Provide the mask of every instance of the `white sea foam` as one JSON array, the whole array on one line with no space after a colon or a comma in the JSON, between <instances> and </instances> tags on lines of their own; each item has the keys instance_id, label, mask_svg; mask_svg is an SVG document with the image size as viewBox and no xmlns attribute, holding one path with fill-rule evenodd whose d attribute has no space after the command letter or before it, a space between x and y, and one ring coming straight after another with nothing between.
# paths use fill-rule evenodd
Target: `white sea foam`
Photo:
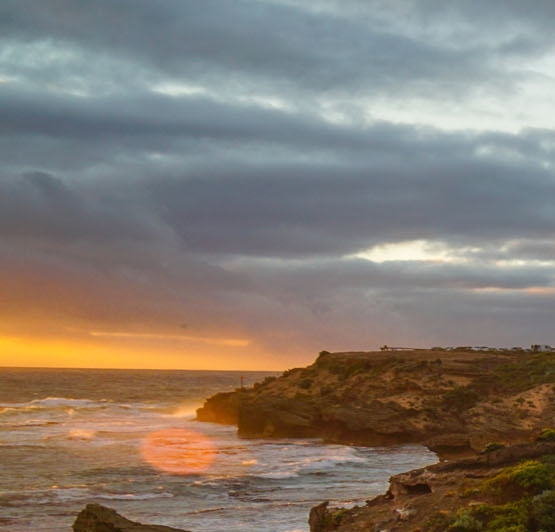
<instances>
[{"instance_id":1,"label":"white sea foam","mask_svg":"<svg viewBox=\"0 0 555 532\"><path fill-rule=\"evenodd\" d=\"M23 403L16 406L20 408L32 408L30 409L47 408L51 409L60 408L104 408L110 403L107 399L97 400L95 401L87 399L80 399L65 397L48 397L46 398L33 400L27 403Z\"/></svg>"},{"instance_id":2,"label":"white sea foam","mask_svg":"<svg viewBox=\"0 0 555 532\"><path fill-rule=\"evenodd\" d=\"M52 490L52 494L55 499L60 502L66 502L80 500L87 500L90 496L90 490L87 488L61 488Z\"/></svg>"},{"instance_id":3,"label":"white sea foam","mask_svg":"<svg viewBox=\"0 0 555 532\"><path fill-rule=\"evenodd\" d=\"M3 500L3 505L10 506L17 506L40 505L61 503L82 500L87 500L90 496L90 491L86 488L75 488L69 487L67 488L55 488L43 490L32 490L13 492L8 495L4 495Z\"/></svg>"},{"instance_id":4,"label":"white sea foam","mask_svg":"<svg viewBox=\"0 0 555 532\"><path fill-rule=\"evenodd\" d=\"M75 439L79 439L88 440L94 438L96 434L96 430L86 429L73 429L68 432L68 438Z\"/></svg>"},{"instance_id":5,"label":"white sea foam","mask_svg":"<svg viewBox=\"0 0 555 532\"><path fill-rule=\"evenodd\" d=\"M195 418L196 414L196 410L201 404L196 403L194 404L183 404L176 408L166 415L170 417L177 418L183 418L191 420Z\"/></svg>"},{"instance_id":6,"label":"white sea foam","mask_svg":"<svg viewBox=\"0 0 555 532\"><path fill-rule=\"evenodd\" d=\"M299 476L296 471L270 471L272 472L262 473L256 476L260 478L273 479L290 479L295 478Z\"/></svg>"},{"instance_id":7,"label":"white sea foam","mask_svg":"<svg viewBox=\"0 0 555 532\"><path fill-rule=\"evenodd\" d=\"M131 493L119 494L105 494L95 495L95 498L105 500L138 500L136 501L164 498L173 498L174 494L166 492L160 492L158 493L153 493L135 494Z\"/></svg>"}]
</instances>

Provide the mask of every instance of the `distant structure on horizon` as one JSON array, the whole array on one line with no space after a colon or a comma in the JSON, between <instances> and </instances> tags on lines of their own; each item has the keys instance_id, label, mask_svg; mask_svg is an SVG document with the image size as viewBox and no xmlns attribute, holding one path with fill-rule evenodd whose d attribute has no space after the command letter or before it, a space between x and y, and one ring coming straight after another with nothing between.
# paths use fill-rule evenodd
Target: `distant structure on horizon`
<instances>
[{"instance_id":1,"label":"distant structure on horizon","mask_svg":"<svg viewBox=\"0 0 555 532\"><path fill-rule=\"evenodd\" d=\"M535 344L531 345L531 351L536 352L549 352L554 350L555 349L551 346L546 344Z\"/></svg>"},{"instance_id":2,"label":"distant structure on horizon","mask_svg":"<svg viewBox=\"0 0 555 532\"><path fill-rule=\"evenodd\" d=\"M441 351L463 351L486 352L551 352L555 351L555 347L547 344L532 344L529 348L517 347L507 348L503 348L484 346L454 346L442 347L436 346L429 349L410 347L395 347L384 345L379 349L382 351L416 351L420 350Z\"/></svg>"},{"instance_id":3,"label":"distant structure on horizon","mask_svg":"<svg viewBox=\"0 0 555 532\"><path fill-rule=\"evenodd\" d=\"M423 350L422 348L406 347L393 347L385 345L381 347L380 348L381 351L406 351Z\"/></svg>"}]
</instances>

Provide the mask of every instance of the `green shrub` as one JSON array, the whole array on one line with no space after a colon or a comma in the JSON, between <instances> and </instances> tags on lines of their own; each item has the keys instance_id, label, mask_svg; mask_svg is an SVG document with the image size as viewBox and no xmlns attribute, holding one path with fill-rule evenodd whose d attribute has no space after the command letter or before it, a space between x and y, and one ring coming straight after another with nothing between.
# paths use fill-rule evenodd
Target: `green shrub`
<instances>
[{"instance_id":1,"label":"green shrub","mask_svg":"<svg viewBox=\"0 0 555 532\"><path fill-rule=\"evenodd\" d=\"M501 500L508 500L521 497L536 495L547 489L553 488L553 467L534 460L528 460L516 466L504 469L491 479L484 482L482 486L482 491L491 494Z\"/></svg>"},{"instance_id":2,"label":"green shrub","mask_svg":"<svg viewBox=\"0 0 555 532\"><path fill-rule=\"evenodd\" d=\"M341 509L334 511L331 515L331 522L333 526L337 527L348 513L348 509Z\"/></svg>"},{"instance_id":3,"label":"green shrub","mask_svg":"<svg viewBox=\"0 0 555 532\"><path fill-rule=\"evenodd\" d=\"M444 394L443 399L446 407L459 413L470 408L475 405L479 398L479 394L475 391L466 387L457 387L451 390L450 390Z\"/></svg>"},{"instance_id":4,"label":"green shrub","mask_svg":"<svg viewBox=\"0 0 555 532\"><path fill-rule=\"evenodd\" d=\"M503 505L494 505L482 504L473 508L471 512L472 516L484 525L483 532L528 532L527 524L529 520L529 505L527 499L520 499L515 502L511 502Z\"/></svg>"},{"instance_id":5,"label":"green shrub","mask_svg":"<svg viewBox=\"0 0 555 532\"><path fill-rule=\"evenodd\" d=\"M555 491L545 491L532 499L529 523L530 528L535 531L555 532Z\"/></svg>"},{"instance_id":6,"label":"green shrub","mask_svg":"<svg viewBox=\"0 0 555 532\"><path fill-rule=\"evenodd\" d=\"M427 519L423 524L424 530L427 532L444 532L447 528L449 523L449 519L448 515L444 512L438 512Z\"/></svg>"},{"instance_id":7,"label":"green shrub","mask_svg":"<svg viewBox=\"0 0 555 532\"><path fill-rule=\"evenodd\" d=\"M470 511L464 510L459 514L455 520L447 529L448 532L479 532L483 530L483 524L472 515Z\"/></svg>"},{"instance_id":8,"label":"green shrub","mask_svg":"<svg viewBox=\"0 0 555 532\"><path fill-rule=\"evenodd\" d=\"M488 442L484 447L481 452L481 454L487 454L499 449L503 448L506 446L504 444L497 442Z\"/></svg>"},{"instance_id":9,"label":"green shrub","mask_svg":"<svg viewBox=\"0 0 555 532\"><path fill-rule=\"evenodd\" d=\"M555 429L551 428L544 428L537 437L536 441L540 442L545 441L555 441Z\"/></svg>"},{"instance_id":10,"label":"green shrub","mask_svg":"<svg viewBox=\"0 0 555 532\"><path fill-rule=\"evenodd\" d=\"M529 518L527 501L521 500L516 502L497 507L493 507L493 515L486 528L486 532L528 532L527 521L528 523Z\"/></svg>"},{"instance_id":11,"label":"green shrub","mask_svg":"<svg viewBox=\"0 0 555 532\"><path fill-rule=\"evenodd\" d=\"M544 463L533 460L527 460L515 466L503 469L494 477L485 481L480 488L481 493L503 501L499 504L482 503L459 511L456 516L452 516L447 524L442 528L432 528L434 532L555 532L555 489L553 491L555 466L551 463Z\"/></svg>"},{"instance_id":12,"label":"green shrub","mask_svg":"<svg viewBox=\"0 0 555 532\"><path fill-rule=\"evenodd\" d=\"M555 378L555 353L538 353L524 357L511 364L504 365L495 370L497 383L499 387L506 391L518 392L526 390L533 386L544 383L554 382Z\"/></svg>"}]
</instances>

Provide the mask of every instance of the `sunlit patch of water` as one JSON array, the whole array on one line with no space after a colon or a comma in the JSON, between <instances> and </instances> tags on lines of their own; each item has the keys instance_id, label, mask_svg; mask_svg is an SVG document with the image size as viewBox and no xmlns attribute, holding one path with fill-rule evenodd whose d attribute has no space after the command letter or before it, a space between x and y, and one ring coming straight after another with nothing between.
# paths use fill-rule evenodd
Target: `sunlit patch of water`
<instances>
[{"instance_id":1,"label":"sunlit patch of water","mask_svg":"<svg viewBox=\"0 0 555 532\"><path fill-rule=\"evenodd\" d=\"M160 430L150 434L143 440L141 447L141 454L145 461L155 468L172 474L185 475L201 473L207 470L213 462L217 453L214 443L206 436L201 433L178 428Z\"/></svg>"}]
</instances>

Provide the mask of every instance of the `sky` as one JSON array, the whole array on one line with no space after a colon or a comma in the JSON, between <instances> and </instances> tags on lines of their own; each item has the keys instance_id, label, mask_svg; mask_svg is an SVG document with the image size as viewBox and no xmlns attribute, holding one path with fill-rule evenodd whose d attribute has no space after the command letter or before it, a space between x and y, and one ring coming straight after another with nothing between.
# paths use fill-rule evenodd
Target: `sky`
<instances>
[{"instance_id":1,"label":"sky","mask_svg":"<svg viewBox=\"0 0 555 532\"><path fill-rule=\"evenodd\" d=\"M421 347L460 345L527 346L533 343L555 344L555 104L555 3L551 0L459 0L155 0L1 0L0 5L0 366L28 366L217 369L282 369L310 363L320 351L373 350L382 345Z\"/></svg>"}]
</instances>

